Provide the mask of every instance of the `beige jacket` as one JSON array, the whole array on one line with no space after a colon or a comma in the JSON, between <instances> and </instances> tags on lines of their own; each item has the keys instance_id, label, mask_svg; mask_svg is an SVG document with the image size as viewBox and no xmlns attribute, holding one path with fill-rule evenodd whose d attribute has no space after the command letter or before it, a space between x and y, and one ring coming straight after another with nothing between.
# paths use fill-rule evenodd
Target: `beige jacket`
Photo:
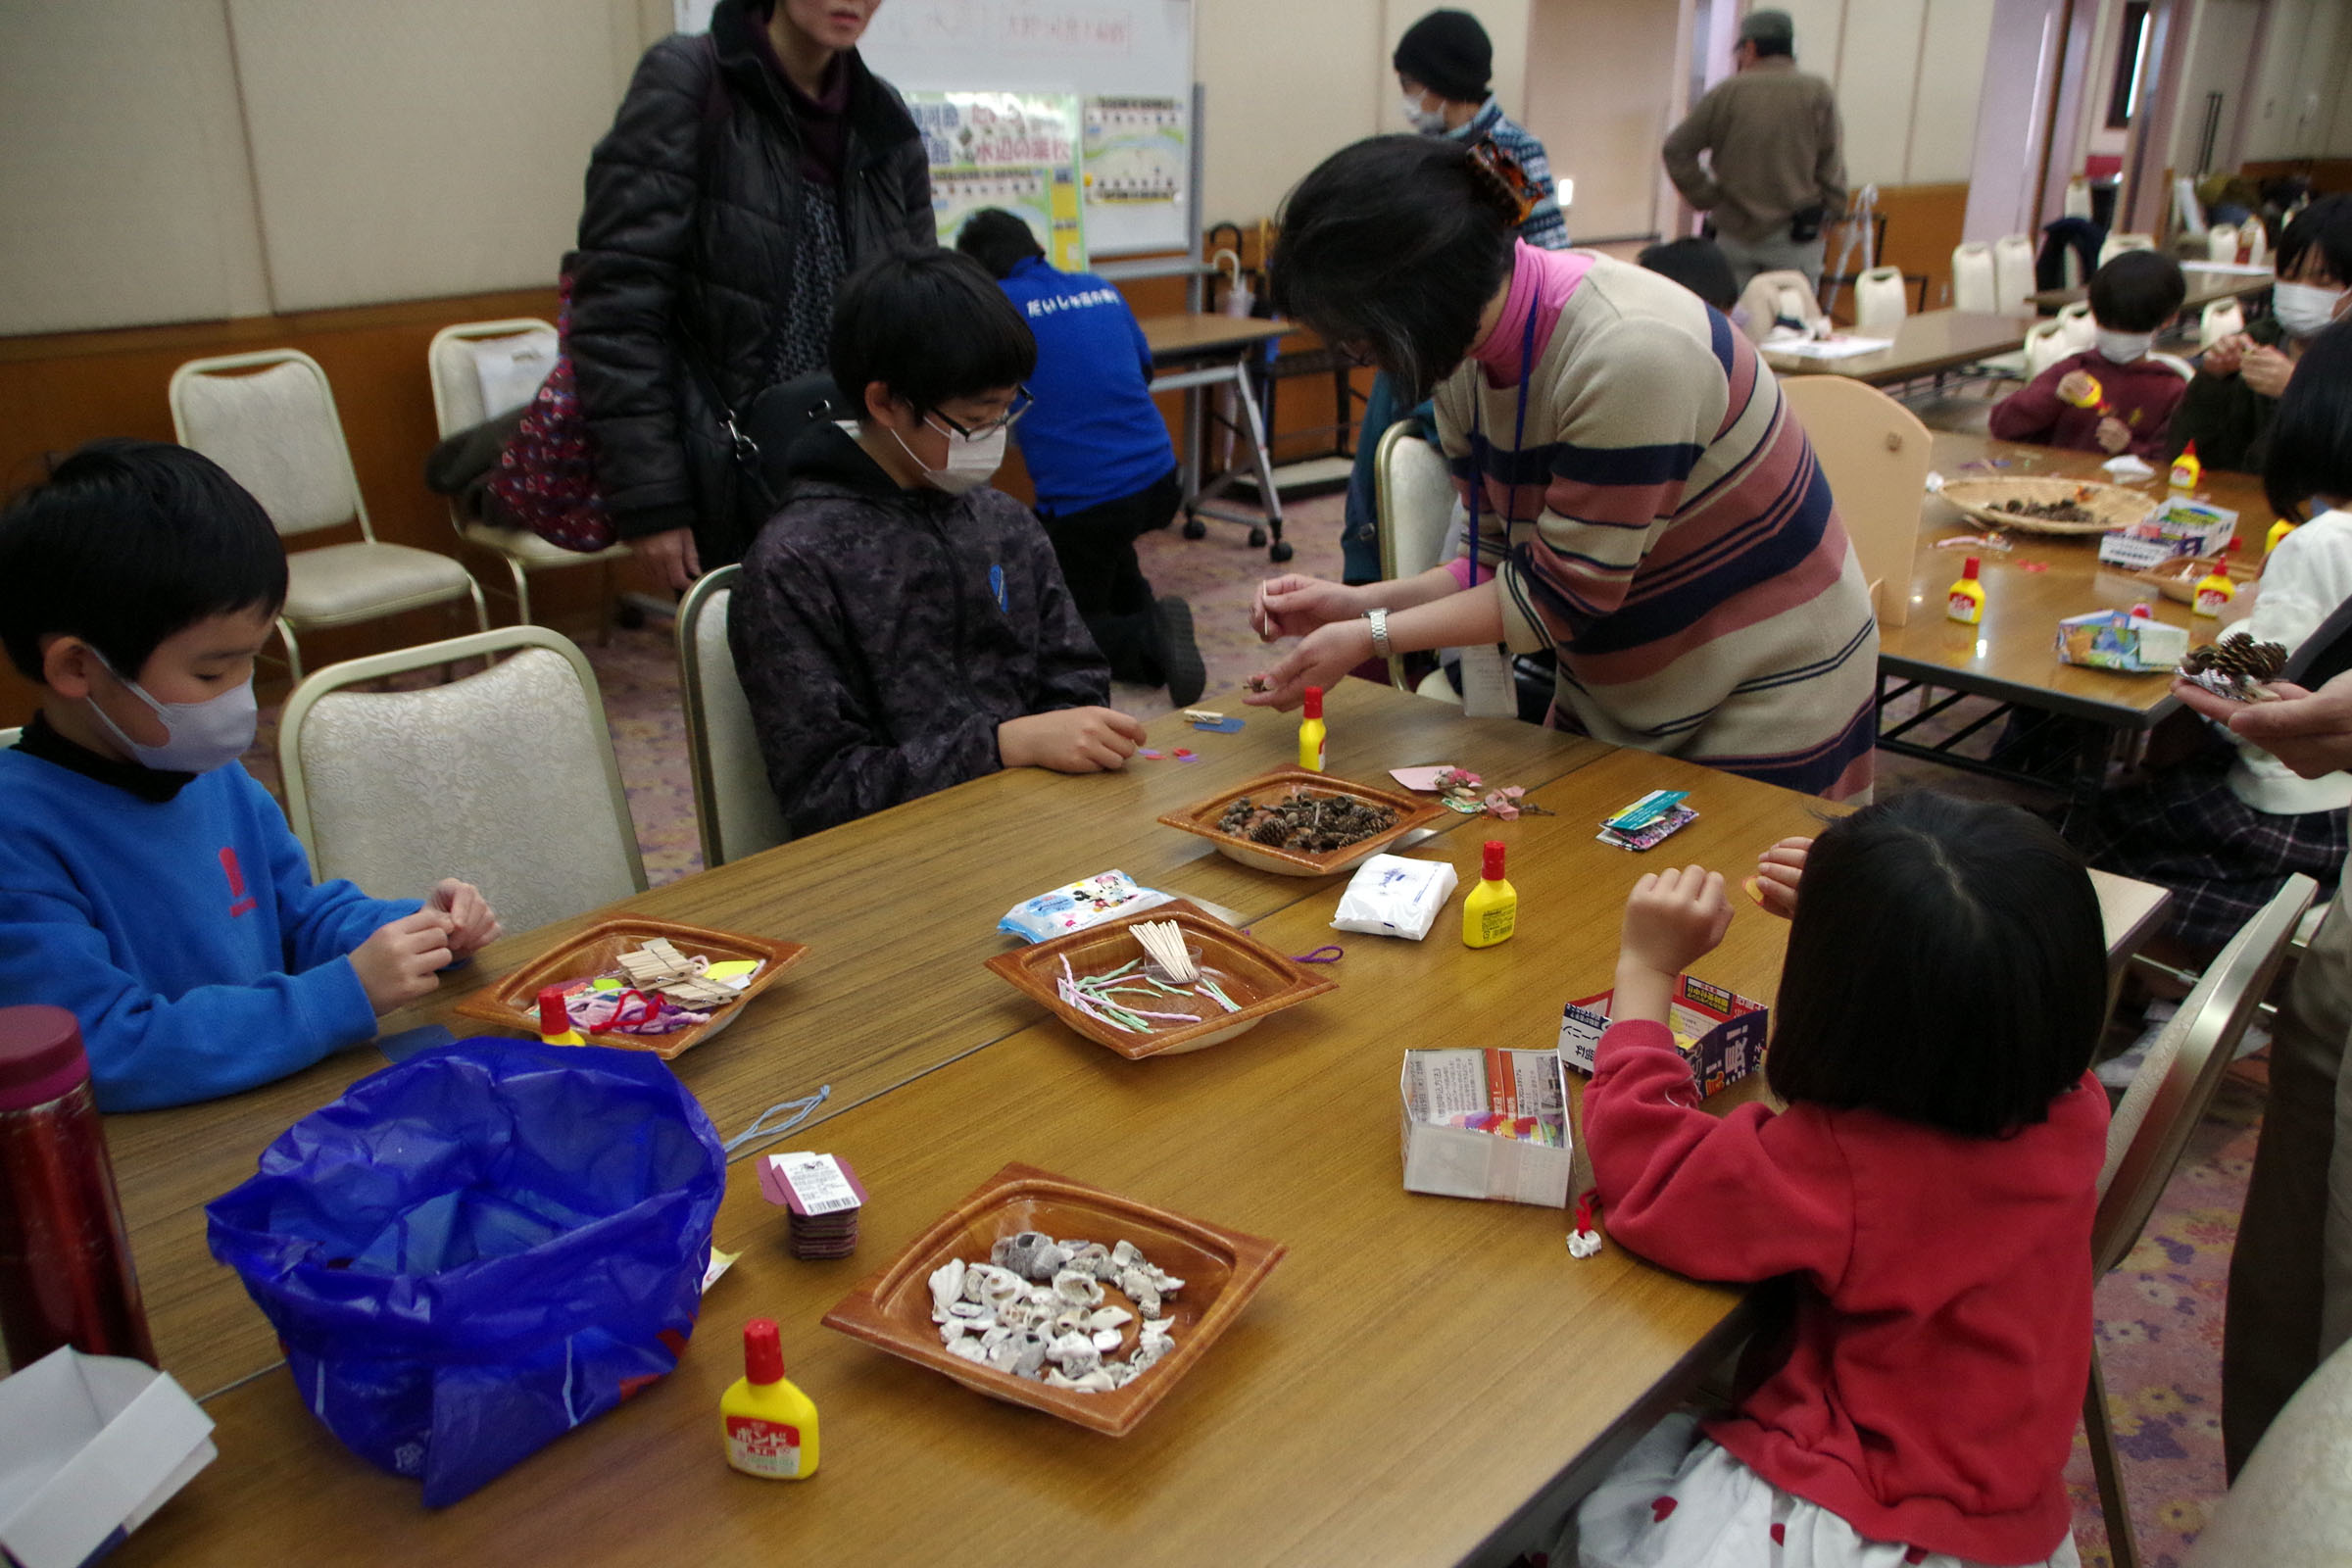
<instances>
[{"instance_id":1,"label":"beige jacket","mask_svg":"<svg viewBox=\"0 0 2352 1568\"><path fill-rule=\"evenodd\" d=\"M1676 186L1693 207L1709 212L1720 233L1750 244L1785 235L1791 216L1819 203L1832 219L1843 213L1847 198L1840 121L1831 85L1822 78L1795 71L1792 59L1767 57L1713 87L1663 143L1664 166ZM1698 154L1710 153L1711 172L1701 167Z\"/></svg>"}]
</instances>

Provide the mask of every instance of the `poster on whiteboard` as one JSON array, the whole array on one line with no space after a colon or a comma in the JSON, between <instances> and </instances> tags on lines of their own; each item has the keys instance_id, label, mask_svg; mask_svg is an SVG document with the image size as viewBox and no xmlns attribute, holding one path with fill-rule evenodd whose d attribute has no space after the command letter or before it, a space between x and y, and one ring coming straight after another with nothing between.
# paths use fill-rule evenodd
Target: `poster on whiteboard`
<instances>
[{"instance_id":1,"label":"poster on whiteboard","mask_svg":"<svg viewBox=\"0 0 2352 1568\"><path fill-rule=\"evenodd\" d=\"M1011 212L1027 223L1054 267L1064 271L1085 271L1087 260L1082 193L1083 171L1080 104L1075 95L1000 92L909 92L904 96L925 143L940 245L952 248L964 221L976 211L993 207Z\"/></svg>"}]
</instances>

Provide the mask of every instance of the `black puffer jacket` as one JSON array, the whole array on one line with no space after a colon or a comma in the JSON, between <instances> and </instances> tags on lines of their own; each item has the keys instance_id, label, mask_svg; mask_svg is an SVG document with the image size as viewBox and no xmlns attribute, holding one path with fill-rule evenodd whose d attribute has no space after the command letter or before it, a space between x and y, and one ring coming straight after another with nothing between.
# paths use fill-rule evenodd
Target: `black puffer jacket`
<instances>
[{"instance_id":1,"label":"black puffer jacket","mask_svg":"<svg viewBox=\"0 0 2352 1568\"><path fill-rule=\"evenodd\" d=\"M709 385L739 411L766 385L789 298L802 212L801 143L791 100L754 36L768 9L750 0L719 0L709 36L670 36L646 51L611 129L592 154L574 257L568 340L581 407L595 443L598 480L623 538L692 525L706 569L739 560L759 519L738 499L739 480ZM936 243L927 162L918 131L898 94L852 51L842 63L851 75L838 212L851 267L894 247Z\"/></svg>"},{"instance_id":2,"label":"black puffer jacket","mask_svg":"<svg viewBox=\"0 0 2352 1568\"><path fill-rule=\"evenodd\" d=\"M1068 593L1050 541L1028 508L989 486L954 498L929 488L903 489L845 432L828 422L811 429L791 448L792 479L784 507L758 536L729 605L729 637L772 787L795 835L806 835L999 769L998 725L1023 715L1108 702L1109 672Z\"/></svg>"}]
</instances>

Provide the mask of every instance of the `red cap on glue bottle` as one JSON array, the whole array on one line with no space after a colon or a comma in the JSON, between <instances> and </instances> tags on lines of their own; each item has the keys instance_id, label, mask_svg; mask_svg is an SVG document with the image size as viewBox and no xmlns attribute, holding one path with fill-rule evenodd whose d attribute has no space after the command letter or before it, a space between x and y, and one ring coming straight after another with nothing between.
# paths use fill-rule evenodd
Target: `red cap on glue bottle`
<instances>
[{"instance_id":1,"label":"red cap on glue bottle","mask_svg":"<svg viewBox=\"0 0 2352 1568\"><path fill-rule=\"evenodd\" d=\"M1489 881L1498 881L1504 879L1505 846L1502 841L1484 841L1482 877Z\"/></svg>"},{"instance_id":2,"label":"red cap on glue bottle","mask_svg":"<svg viewBox=\"0 0 2352 1568\"><path fill-rule=\"evenodd\" d=\"M1324 689L1319 686L1306 686L1303 692L1302 719L1318 719L1323 717L1323 707Z\"/></svg>"},{"instance_id":3,"label":"red cap on glue bottle","mask_svg":"<svg viewBox=\"0 0 2352 1568\"><path fill-rule=\"evenodd\" d=\"M1962 580L1978 580L1980 576L1981 558L1972 556L1965 559Z\"/></svg>"},{"instance_id":4,"label":"red cap on glue bottle","mask_svg":"<svg viewBox=\"0 0 2352 1568\"><path fill-rule=\"evenodd\" d=\"M540 1034L544 1037L554 1038L571 1032L572 1026L567 1009L564 989L559 985L541 989L538 998Z\"/></svg>"},{"instance_id":5,"label":"red cap on glue bottle","mask_svg":"<svg viewBox=\"0 0 2352 1568\"><path fill-rule=\"evenodd\" d=\"M774 1384L782 1380L784 1373L778 1325L772 1318L755 1318L746 1323L744 1334L746 1380L753 1385Z\"/></svg>"}]
</instances>

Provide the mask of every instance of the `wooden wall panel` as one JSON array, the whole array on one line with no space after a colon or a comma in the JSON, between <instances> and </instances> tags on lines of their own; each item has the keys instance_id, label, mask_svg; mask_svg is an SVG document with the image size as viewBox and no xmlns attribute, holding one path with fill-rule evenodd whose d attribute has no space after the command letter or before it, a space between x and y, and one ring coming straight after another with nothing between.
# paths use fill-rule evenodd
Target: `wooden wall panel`
<instances>
[{"instance_id":1,"label":"wooden wall panel","mask_svg":"<svg viewBox=\"0 0 2352 1568\"><path fill-rule=\"evenodd\" d=\"M1879 205L1887 218L1886 251L1881 264L1898 267L1907 274L1925 274L1928 278L1927 303L1930 310L1949 306L1950 254L1963 238L1969 186L1964 182L1882 187Z\"/></svg>"},{"instance_id":2,"label":"wooden wall panel","mask_svg":"<svg viewBox=\"0 0 2352 1568\"><path fill-rule=\"evenodd\" d=\"M2314 160L2273 160L2251 161L2242 164L2240 172L2257 181L2302 173L2312 180L2314 191L2325 194L2352 191L2352 159L2336 158Z\"/></svg>"}]
</instances>

